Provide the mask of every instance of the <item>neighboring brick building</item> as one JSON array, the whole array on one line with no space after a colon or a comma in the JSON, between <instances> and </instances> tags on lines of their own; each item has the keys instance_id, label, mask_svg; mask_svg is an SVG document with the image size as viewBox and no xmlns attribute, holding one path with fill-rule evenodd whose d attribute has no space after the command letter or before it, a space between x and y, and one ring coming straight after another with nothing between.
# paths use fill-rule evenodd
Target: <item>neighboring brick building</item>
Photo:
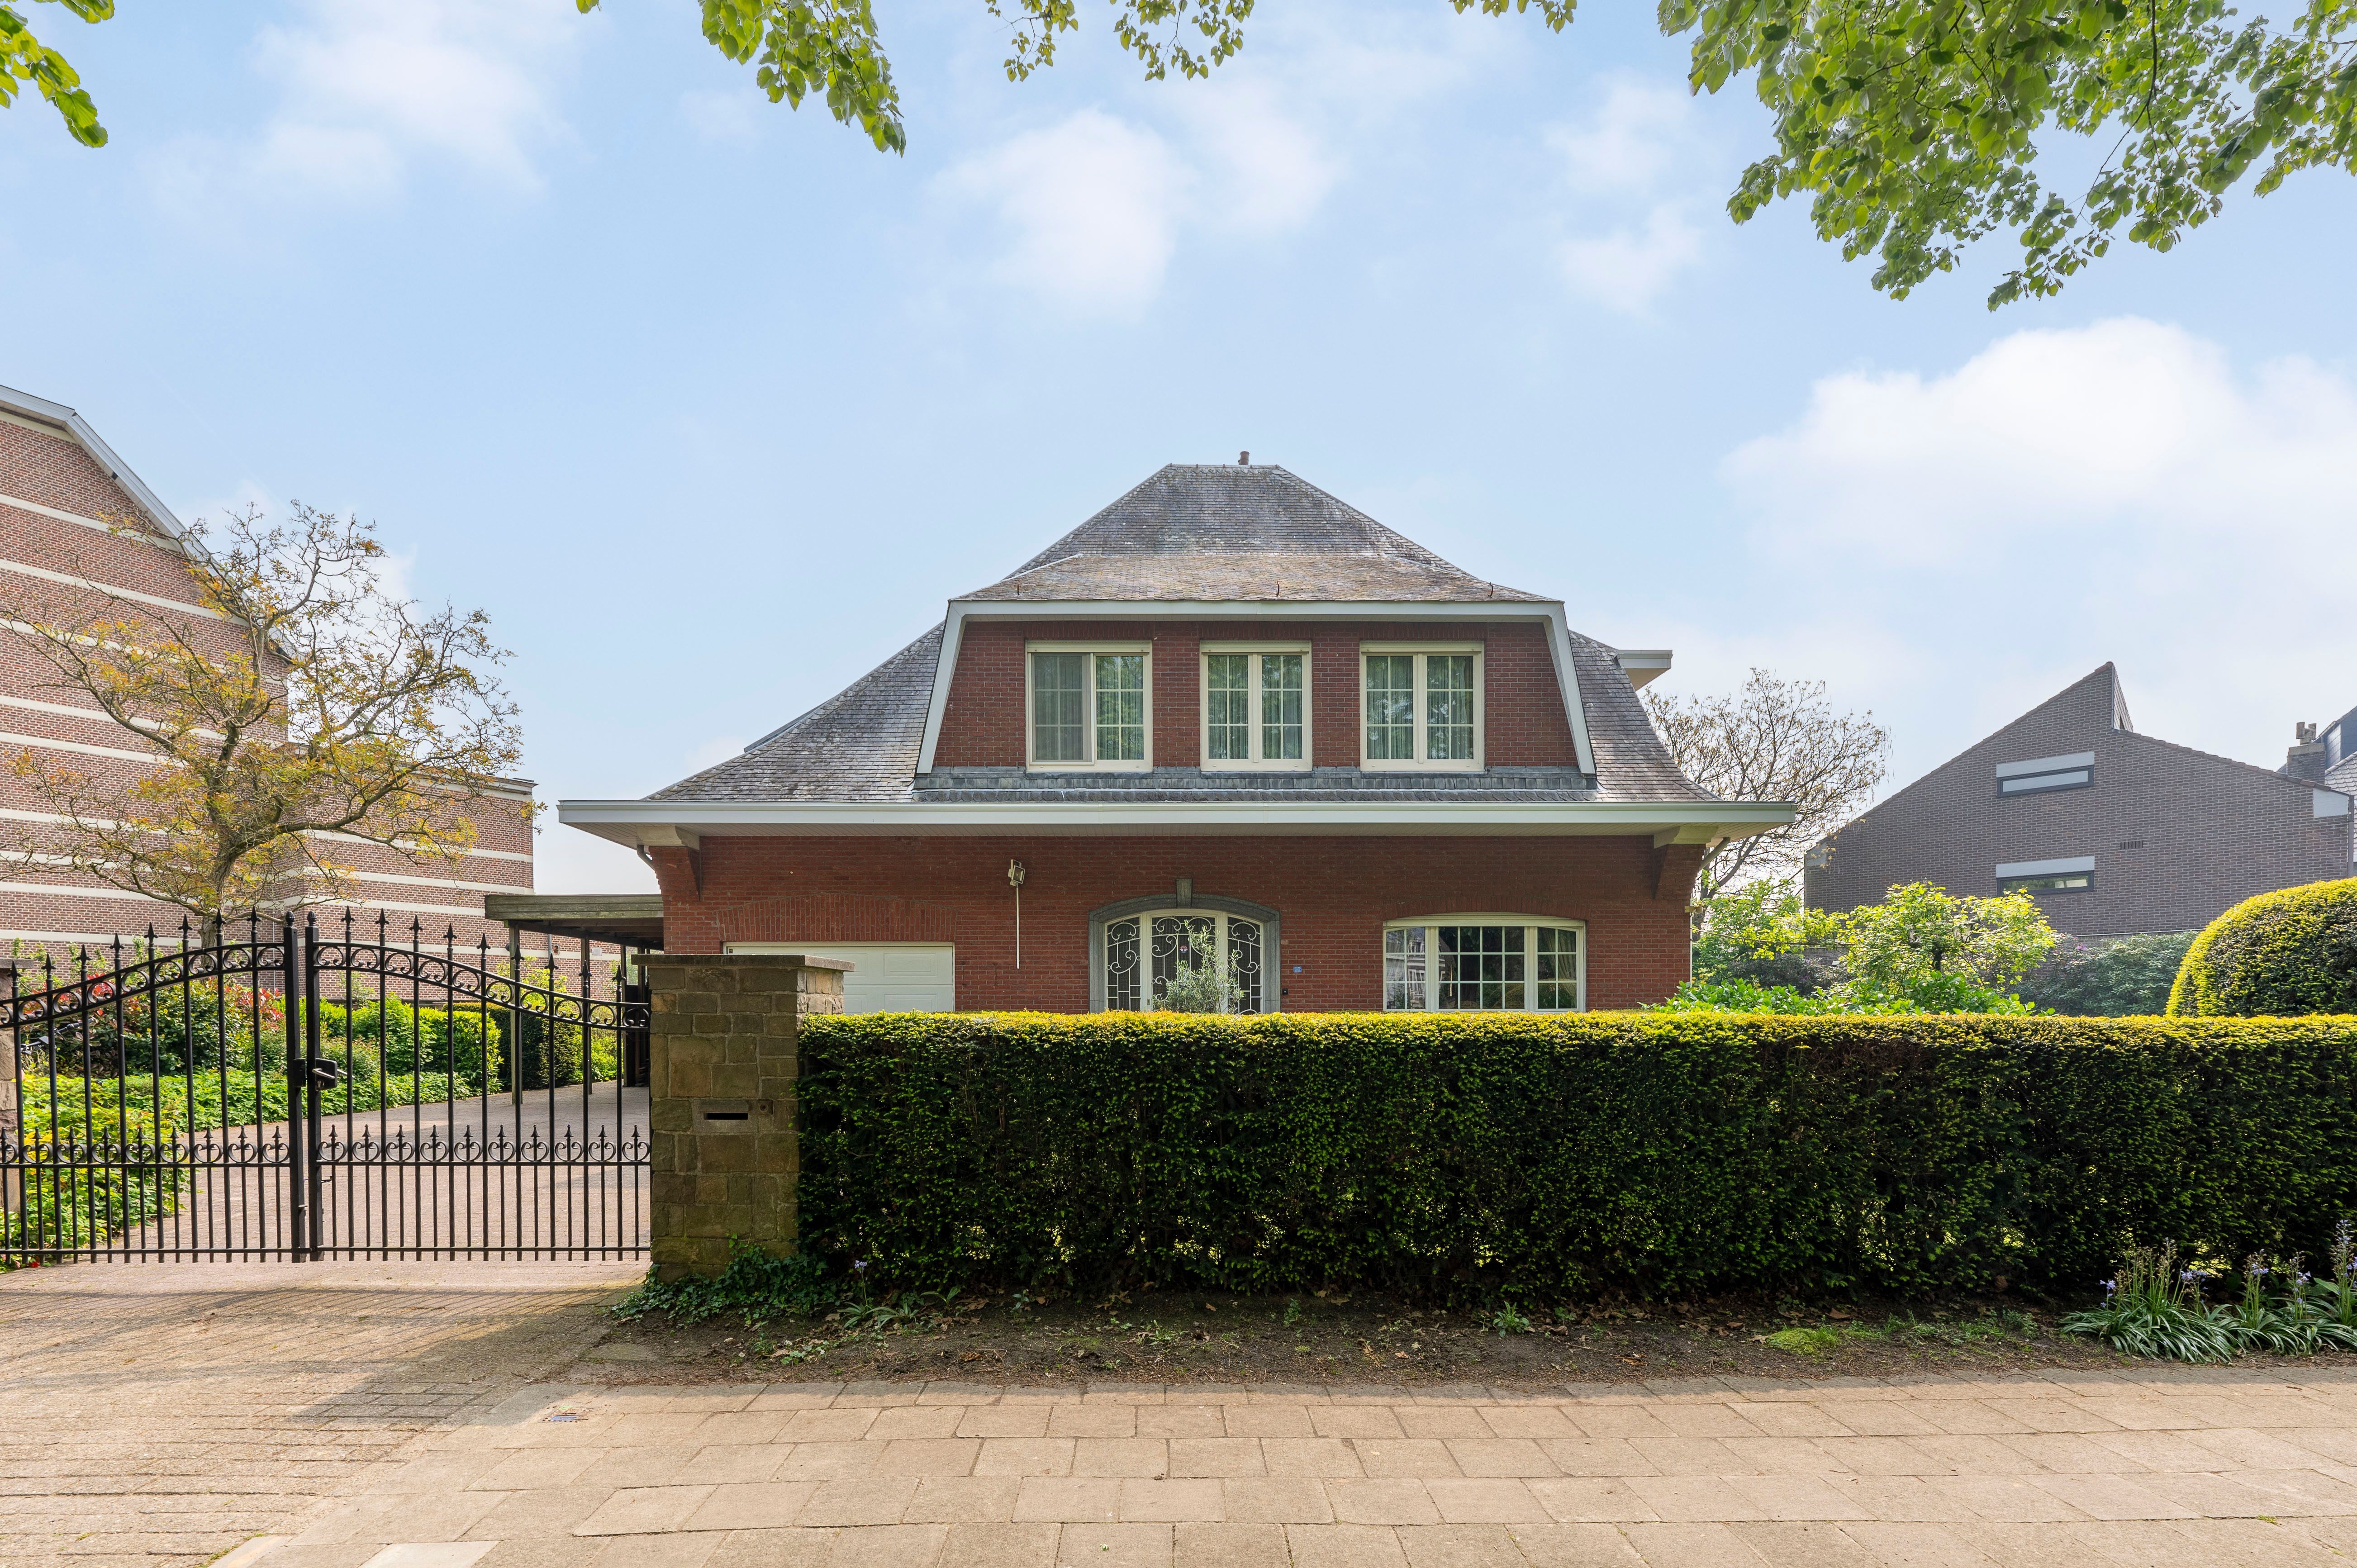
<instances>
[{"instance_id":1,"label":"neighboring brick building","mask_svg":"<svg viewBox=\"0 0 2357 1568\"><path fill-rule=\"evenodd\" d=\"M1988 896L2018 887L2031 892L2056 928L2082 938L2196 929L2241 899L2276 888L2352 874L2351 789L2357 778L2296 778L2141 735L2134 729L2115 667L2108 663L1857 818L1811 850L1804 881L1811 906L1838 911L1878 900L1893 884L1928 880L1958 895Z\"/></svg>"},{"instance_id":2,"label":"neighboring brick building","mask_svg":"<svg viewBox=\"0 0 2357 1568\"><path fill-rule=\"evenodd\" d=\"M849 959L848 1007L1097 1009L1147 1006L1192 954L1229 954L1245 982L1248 1010L1625 1007L1660 999L1688 976L1687 901L1706 845L1791 820L1785 805L1715 800L1675 771L1633 689L1669 664L1666 653L1619 652L1569 630L1560 603L1475 578L1277 467L1168 466L1001 582L950 602L947 619L853 686L721 765L642 800L564 801L560 820L649 853L662 879L663 945L671 954L775 950Z\"/></svg>"},{"instance_id":3,"label":"neighboring brick building","mask_svg":"<svg viewBox=\"0 0 2357 1568\"><path fill-rule=\"evenodd\" d=\"M217 617L199 604L187 571L180 522L71 409L0 387L0 589L36 596L57 616L110 614L108 595L201 624ZM460 941L506 945L506 929L481 918L484 894L530 890L533 879L533 830L525 816L532 786L518 780L506 788L507 804L477 810L478 845L462 863L416 862L392 849L356 843L347 846L365 895L358 908L369 919L383 912L406 940L413 919L436 942L454 928ZM0 867L0 952L81 946L178 926L179 911L80 876L32 872L21 864ZM0 762L28 749L72 754L79 767L120 768L127 779L153 764L135 741L71 691L59 691L47 661L14 636L0 638ZM39 816L41 804L14 775L0 767L0 816ZM222 647L238 640L224 624Z\"/></svg>"}]
</instances>

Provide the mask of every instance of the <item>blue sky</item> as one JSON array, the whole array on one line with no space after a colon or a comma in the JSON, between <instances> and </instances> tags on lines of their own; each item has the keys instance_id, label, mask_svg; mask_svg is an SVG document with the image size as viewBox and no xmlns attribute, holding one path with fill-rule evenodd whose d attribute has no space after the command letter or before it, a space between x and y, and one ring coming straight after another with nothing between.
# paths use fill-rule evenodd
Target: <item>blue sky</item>
<instances>
[{"instance_id":1,"label":"blue sky","mask_svg":"<svg viewBox=\"0 0 2357 1568\"><path fill-rule=\"evenodd\" d=\"M1167 460L1278 461L1477 573L1566 599L1575 627L1620 645L1676 648L1679 690L1732 688L1750 664L1814 679L1892 727L1900 783L2107 659L2119 660L2140 728L2245 760L2279 763L2293 724L2357 706L2357 320L2345 306L2357 191L2330 172L2233 208L2170 257L2120 253L2058 298L1989 314L1981 303L2002 251L1893 304L1788 208L1736 229L1721 206L1765 119L1741 90L1696 102L1645 6L1588 10L1569 32L1455 14L1440 0L1263 0L1243 56L1209 82L1141 83L1093 5L1052 71L1010 85L982 0L878 0L909 114L909 155L883 156L818 113L772 106L701 40L688 0L614 0L586 19L565 0L124 0L118 20L92 28L35 7L94 89L113 143L81 150L40 104L0 112L0 268L11 306L0 381L75 405L184 516L294 498L375 518L420 595L488 607L509 646L543 799L639 795L718 758L833 692L931 624L948 596L992 580ZM541 843L544 890L642 886L630 859L552 823Z\"/></svg>"}]
</instances>

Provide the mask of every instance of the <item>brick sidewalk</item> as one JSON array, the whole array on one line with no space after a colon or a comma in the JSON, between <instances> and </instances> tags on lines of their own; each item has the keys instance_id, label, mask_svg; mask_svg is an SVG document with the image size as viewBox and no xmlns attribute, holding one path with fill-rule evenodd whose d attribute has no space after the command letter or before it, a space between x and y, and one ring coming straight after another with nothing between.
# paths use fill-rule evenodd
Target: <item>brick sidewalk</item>
<instances>
[{"instance_id":1,"label":"brick sidewalk","mask_svg":"<svg viewBox=\"0 0 2357 1568\"><path fill-rule=\"evenodd\" d=\"M673 1568L963 1568L1358 1567L1837 1565L2325 1563L2357 1545L2357 1369L2292 1376L2209 1372L1817 1385L1717 1382L1500 1396L1480 1388L1444 1391L1097 1388L1085 1393L939 1385L583 1390L507 1421L439 1430L364 1477L355 1497L262 1562L263 1568L358 1568L393 1542L494 1541L484 1568L565 1563Z\"/></svg>"},{"instance_id":2,"label":"brick sidewalk","mask_svg":"<svg viewBox=\"0 0 2357 1568\"><path fill-rule=\"evenodd\" d=\"M312 1509L425 1432L465 1413L479 1419L500 1400L572 1362L604 1329L597 1309L643 1273L642 1263L589 1264L199 1264L70 1266L0 1274L0 1568L64 1561L78 1563L200 1563L254 1534L299 1529Z\"/></svg>"},{"instance_id":3,"label":"brick sidewalk","mask_svg":"<svg viewBox=\"0 0 2357 1568\"><path fill-rule=\"evenodd\" d=\"M0 1276L0 1564L199 1563L237 1545L240 1568L964 1568L1385 1565L1399 1568L1852 1565L2298 1564L2347 1562L2357 1538L2357 1366L1819 1383L1721 1380L1545 1391L1137 1387L1023 1391L948 1384L622 1389L565 1383L604 1326L596 1308L637 1276L631 1264L76 1267Z\"/></svg>"}]
</instances>

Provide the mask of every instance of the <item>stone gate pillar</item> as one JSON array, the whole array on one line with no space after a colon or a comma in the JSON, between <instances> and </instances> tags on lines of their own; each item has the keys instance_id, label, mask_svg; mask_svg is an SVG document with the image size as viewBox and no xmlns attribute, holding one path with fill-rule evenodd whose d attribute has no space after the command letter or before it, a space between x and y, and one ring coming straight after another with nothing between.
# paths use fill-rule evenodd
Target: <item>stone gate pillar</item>
<instances>
[{"instance_id":1,"label":"stone gate pillar","mask_svg":"<svg viewBox=\"0 0 2357 1568\"><path fill-rule=\"evenodd\" d=\"M651 1000L650 1079L651 1172L650 1212L652 1257L661 1278L716 1273L725 1266L732 1237L780 1253L791 1251L796 1238L799 1145L796 1118L799 1023L804 1016L840 1013L845 961L791 955L656 955L644 961Z\"/></svg>"}]
</instances>

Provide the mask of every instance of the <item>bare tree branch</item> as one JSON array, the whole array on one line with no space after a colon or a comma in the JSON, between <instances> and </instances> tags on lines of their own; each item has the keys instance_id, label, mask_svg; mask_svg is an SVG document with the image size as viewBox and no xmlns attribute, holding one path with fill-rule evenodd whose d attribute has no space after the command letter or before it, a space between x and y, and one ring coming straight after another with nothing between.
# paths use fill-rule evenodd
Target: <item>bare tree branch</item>
<instances>
[{"instance_id":1,"label":"bare tree branch","mask_svg":"<svg viewBox=\"0 0 2357 1568\"><path fill-rule=\"evenodd\" d=\"M1706 790L1724 799L1787 800L1796 807L1795 821L1760 835L1721 843L1707 854L1696 883L1697 905L1752 878L1790 875L1810 846L1863 808L1885 776L1889 735L1867 714L1836 714L1824 702L1824 682L1781 680L1755 667L1738 695L1674 696L1649 686L1641 693L1658 733L1682 772Z\"/></svg>"}]
</instances>

